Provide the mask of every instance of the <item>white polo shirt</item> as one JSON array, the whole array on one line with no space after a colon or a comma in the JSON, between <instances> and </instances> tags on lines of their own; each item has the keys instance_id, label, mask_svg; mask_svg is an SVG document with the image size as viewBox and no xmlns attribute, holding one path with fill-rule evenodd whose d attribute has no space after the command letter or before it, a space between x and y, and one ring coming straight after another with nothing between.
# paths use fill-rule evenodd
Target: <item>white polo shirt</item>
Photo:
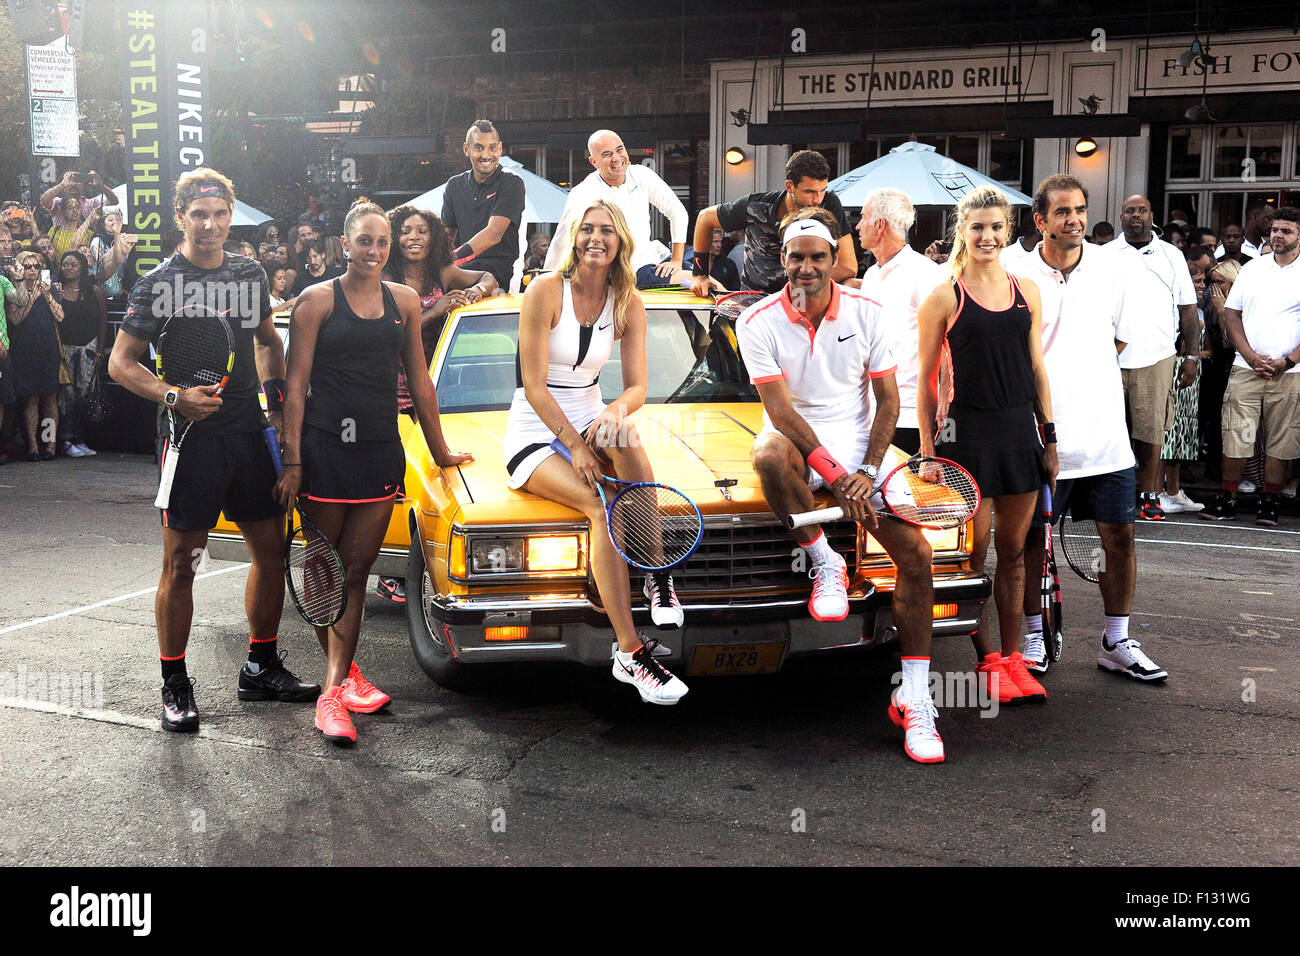
<instances>
[{"instance_id":1,"label":"white polo shirt","mask_svg":"<svg viewBox=\"0 0 1300 956\"><path fill-rule=\"evenodd\" d=\"M1119 358L1120 367L1126 369L1146 368L1174 355L1180 323L1178 307L1182 305L1196 305L1196 294L1184 254L1173 245L1153 236L1148 244L1140 248L1131 245L1122 232L1103 248L1106 254L1124 258L1137 265L1124 298L1125 319L1130 323L1132 339Z\"/></svg>"},{"instance_id":2,"label":"white polo shirt","mask_svg":"<svg viewBox=\"0 0 1300 956\"><path fill-rule=\"evenodd\" d=\"M1251 242L1247 239L1243 239L1240 252L1252 258L1256 258L1260 256L1260 247ZM1217 260L1222 260L1225 254L1224 247L1221 242L1214 251L1214 255ZM1264 240L1263 247L1268 248L1268 242Z\"/></svg>"},{"instance_id":3,"label":"white polo shirt","mask_svg":"<svg viewBox=\"0 0 1300 956\"><path fill-rule=\"evenodd\" d=\"M1300 344L1300 256L1286 266L1279 266L1274 255L1254 259L1243 266L1226 299L1225 307L1241 311L1245 336L1254 351L1271 358L1280 358L1293 352ZM1239 367L1250 368L1239 353L1232 364ZM1300 370L1298 365L1286 373L1293 374Z\"/></svg>"},{"instance_id":4,"label":"white polo shirt","mask_svg":"<svg viewBox=\"0 0 1300 956\"><path fill-rule=\"evenodd\" d=\"M633 240L631 259L632 268L636 270L645 265L659 263L651 248L650 207L654 206L669 220L671 243L685 243L689 216L683 204L670 187L650 169L645 166L630 164L626 167L626 177L623 185L611 186L595 170L571 189L544 264L545 270L550 271L558 268L568 248L568 232L573 217L596 199L604 199L616 205L623 214Z\"/></svg>"},{"instance_id":5,"label":"white polo shirt","mask_svg":"<svg viewBox=\"0 0 1300 956\"><path fill-rule=\"evenodd\" d=\"M1127 428L1123 388L1114 340L1127 341L1123 322L1125 290L1133 284L1128 259L1107 254L1103 248L1085 242L1080 260L1068 278L1042 260L1040 243L1037 253L1007 271L1036 282L1042 301L1042 344L1057 434L1061 480L1115 472L1135 465Z\"/></svg>"},{"instance_id":6,"label":"white polo shirt","mask_svg":"<svg viewBox=\"0 0 1300 956\"><path fill-rule=\"evenodd\" d=\"M1037 255L1037 244L1030 251L1025 251L1019 240L1014 240L999 252L999 259L1003 269L1010 272L1014 271L1013 266Z\"/></svg>"},{"instance_id":7,"label":"white polo shirt","mask_svg":"<svg viewBox=\"0 0 1300 956\"><path fill-rule=\"evenodd\" d=\"M831 304L817 330L791 305L789 284L778 293L768 296L742 313L735 326L744 362L754 385L785 379L794 408L845 467L852 469L862 462L867 450L874 413L870 380L895 374L896 364L891 347L892 329L880 304L859 291L832 284ZM765 407L764 430L776 431Z\"/></svg>"},{"instance_id":8,"label":"white polo shirt","mask_svg":"<svg viewBox=\"0 0 1300 956\"><path fill-rule=\"evenodd\" d=\"M917 312L919 306L933 290L949 278L949 270L906 245L884 265L872 264L862 279L861 293L882 304L885 318L892 328L891 344L897 364L896 380L900 399L900 409L897 428L917 429L917 396L919 381L919 339Z\"/></svg>"}]
</instances>

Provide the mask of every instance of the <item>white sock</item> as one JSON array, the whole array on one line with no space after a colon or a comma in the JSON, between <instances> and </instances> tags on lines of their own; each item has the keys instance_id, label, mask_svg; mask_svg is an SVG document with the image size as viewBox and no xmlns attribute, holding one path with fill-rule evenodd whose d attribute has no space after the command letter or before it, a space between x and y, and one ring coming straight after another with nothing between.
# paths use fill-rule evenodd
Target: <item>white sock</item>
<instances>
[{"instance_id":1,"label":"white sock","mask_svg":"<svg viewBox=\"0 0 1300 956\"><path fill-rule=\"evenodd\" d=\"M630 665L633 660L633 653L628 653L621 650L621 648L616 651L616 657L621 664Z\"/></svg>"},{"instance_id":2,"label":"white sock","mask_svg":"<svg viewBox=\"0 0 1300 956\"><path fill-rule=\"evenodd\" d=\"M917 700L929 697L929 678L930 658L904 657L902 661L902 682L899 696L902 701Z\"/></svg>"},{"instance_id":3,"label":"white sock","mask_svg":"<svg viewBox=\"0 0 1300 956\"><path fill-rule=\"evenodd\" d=\"M1043 632L1043 624L1042 613L1034 615L1024 615L1024 627L1026 633Z\"/></svg>"},{"instance_id":4,"label":"white sock","mask_svg":"<svg viewBox=\"0 0 1300 956\"><path fill-rule=\"evenodd\" d=\"M1105 638L1107 643L1112 646L1128 639L1129 615L1105 615Z\"/></svg>"},{"instance_id":5,"label":"white sock","mask_svg":"<svg viewBox=\"0 0 1300 956\"><path fill-rule=\"evenodd\" d=\"M812 559L815 565L837 564L840 560L839 556L829 544L824 533L819 531L817 538L812 542L802 545Z\"/></svg>"}]
</instances>

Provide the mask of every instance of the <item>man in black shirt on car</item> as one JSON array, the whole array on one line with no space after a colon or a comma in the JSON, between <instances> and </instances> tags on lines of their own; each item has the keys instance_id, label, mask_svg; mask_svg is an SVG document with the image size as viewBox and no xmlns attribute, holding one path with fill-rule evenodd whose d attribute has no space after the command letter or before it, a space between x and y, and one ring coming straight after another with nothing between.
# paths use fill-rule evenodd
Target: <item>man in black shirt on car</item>
<instances>
[{"instance_id":1,"label":"man in black shirt on car","mask_svg":"<svg viewBox=\"0 0 1300 956\"><path fill-rule=\"evenodd\" d=\"M501 141L494 124L485 119L478 119L468 129L463 149L471 164L470 170L449 179L445 188L441 218L452 235L452 258L455 265L472 270L486 270L492 273L501 289L509 289L516 260L519 256L518 230L523 214L525 190L522 178L500 167Z\"/></svg>"},{"instance_id":2,"label":"man in black shirt on car","mask_svg":"<svg viewBox=\"0 0 1300 956\"><path fill-rule=\"evenodd\" d=\"M779 225L784 218L802 208L819 205L835 217L841 228L831 280L838 283L857 275L857 262L849 220L838 197L827 191L830 172L828 163L821 154L811 150L801 150L792 155L786 165L786 181L783 190L752 194L702 210L695 222L694 245L697 250L710 248L714 228L726 231L745 229L745 253L741 288L773 294L785 287L788 278L781 264L781 245ZM692 287L697 295L707 296L711 256L696 254Z\"/></svg>"},{"instance_id":3,"label":"man in black shirt on car","mask_svg":"<svg viewBox=\"0 0 1300 956\"><path fill-rule=\"evenodd\" d=\"M278 430L285 375L283 346L271 319L269 287L264 270L255 260L223 251L236 198L230 180L214 170L199 167L182 175L175 186L175 220L185 236L178 250L136 283L110 357L109 374L136 395L171 408L194 423L184 439L168 507L162 511L163 567L155 607L163 681L163 729L195 733L199 722L185 660L193 609L192 584L211 530L221 512L238 525L252 556L245 592L250 638L249 659L239 674L238 695L241 700L315 701L320 686L301 682L284 667L277 652L277 636L284 596L282 561L285 533L283 510L272 494L277 477L262 431L268 425L257 396L265 388L272 419ZM224 315L233 333L235 360L225 391L217 397L214 385L179 390L162 382L140 362L171 315L196 302Z\"/></svg>"}]
</instances>

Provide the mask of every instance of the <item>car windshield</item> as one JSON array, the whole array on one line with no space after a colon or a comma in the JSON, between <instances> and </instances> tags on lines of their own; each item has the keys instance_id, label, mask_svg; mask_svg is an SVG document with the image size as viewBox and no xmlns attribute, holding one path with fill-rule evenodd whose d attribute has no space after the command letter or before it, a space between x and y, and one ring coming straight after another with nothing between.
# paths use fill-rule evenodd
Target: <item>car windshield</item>
<instances>
[{"instance_id":1,"label":"car windshield","mask_svg":"<svg viewBox=\"0 0 1300 956\"><path fill-rule=\"evenodd\" d=\"M648 307L647 312L647 403L720 402L757 402L759 398L740 358L734 330L729 320L715 316L707 309ZM445 413L508 409L516 389L516 356L518 340L518 312L503 313L470 313L461 316L455 325L436 378L440 412ZM612 402L623 390L619 342L615 342L612 354L599 379L603 401Z\"/></svg>"}]
</instances>

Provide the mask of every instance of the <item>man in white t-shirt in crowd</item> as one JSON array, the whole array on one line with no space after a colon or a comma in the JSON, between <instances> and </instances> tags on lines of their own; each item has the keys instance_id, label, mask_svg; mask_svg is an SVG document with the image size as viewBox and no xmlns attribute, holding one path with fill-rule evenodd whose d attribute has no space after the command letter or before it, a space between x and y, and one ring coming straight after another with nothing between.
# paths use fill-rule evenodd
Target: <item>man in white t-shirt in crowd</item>
<instances>
[{"instance_id":1,"label":"man in white t-shirt in crowd","mask_svg":"<svg viewBox=\"0 0 1300 956\"><path fill-rule=\"evenodd\" d=\"M1099 667L1143 681L1165 680L1167 672L1153 663L1127 633L1137 570L1134 531L1136 491L1135 464L1125 420L1123 383L1117 358L1131 334L1123 325L1127 289L1134 287L1133 264L1087 242L1087 189L1076 177L1060 174L1045 178L1036 191L1034 203L1037 224L1044 237L1036 255L1011 271L1036 282L1042 299L1042 344L1053 400L1060 466L1053 506L1053 521L1068 510L1077 518L1094 518L1100 534L1099 574L1105 621L1098 661ZM1024 656L1029 669L1041 673L1047 669L1039 595L1027 587L1025 598L1026 635ZM1026 580L1038 580L1042 569L1044 540L1041 517L1036 516L1025 547Z\"/></svg>"},{"instance_id":2,"label":"man in white t-shirt in crowd","mask_svg":"<svg viewBox=\"0 0 1300 956\"><path fill-rule=\"evenodd\" d=\"M1212 506L1200 514L1211 521L1235 519L1235 497L1246 461L1252 456L1257 432L1262 428L1265 441L1264 491L1259 500L1256 524L1270 526L1278 524L1278 500L1287 460L1300 458L1300 353L1300 221L1300 208L1279 208L1271 224L1270 246L1272 255L1262 255L1244 265L1225 302L1223 324L1237 352L1222 405L1223 471L1222 488Z\"/></svg>"},{"instance_id":3,"label":"man in white t-shirt in crowd","mask_svg":"<svg viewBox=\"0 0 1300 956\"><path fill-rule=\"evenodd\" d=\"M616 204L623 214L632 237L631 264L637 275L637 287L642 289L675 284L685 277L682 272L686 236L689 217L684 205L669 186L648 167L631 163L622 140L614 131L598 130L588 139L588 158L595 170L570 190L555 237L567 236L571 219L599 198ZM668 220L672 246L670 258L661 262L655 256L651 246L650 206L659 210ZM557 268L568 250L563 242L551 242L544 267L549 272Z\"/></svg>"},{"instance_id":4,"label":"man in white t-shirt in crowd","mask_svg":"<svg viewBox=\"0 0 1300 956\"><path fill-rule=\"evenodd\" d=\"M944 268L911 248L906 237L915 221L915 207L907 194L896 189L878 188L869 193L864 202L858 232L863 249L871 252L875 260L863 277L860 288L863 294L880 303L892 331L891 345L897 364L895 377L901 406L891 443L913 455L920 451L920 434L917 416L917 393L919 373L917 309L934 288L947 280L947 272Z\"/></svg>"},{"instance_id":5,"label":"man in white t-shirt in crowd","mask_svg":"<svg viewBox=\"0 0 1300 956\"><path fill-rule=\"evenodd\" d=\"M1165 433L1173 425L1175 406L1173 387L1186 388L1195 382L1199 364L1200 327L1196 307L1196 294L1184 253L1153 234L1153 213L1147 197L1135 194L1125 199L1121 212L1121 233L1105 250L1108 255L1124 258L1133 268L1129 288L1124 291L1122 323L1131 335L1119 359L1131 432L1137 457L1139 497L1137 515L1140 520L1164 520L1159 498L1160 452ZM1179 362L1176 346L1181 333L1182 357ZM1174 499L1179 506L1194 503Z\"/></svg>"},{"instance_id":6,"label":"man in white t-shirt in crowd","mask_svg":"<svg viewBox=\"0 0 1300 956\"><path fill-rule=\"evenodd\" d=\"M1214 256L1221 261L1227 254L1244 265L1246 261L1269 253L1271 241L1271 225L1275 216L1273 207L1265 203L1256 203L1248 207L1246 214L1246 224L1244 230L1235 224L1230 224L1224 231L1224 243L1215 248ZM1239 246L1237 242L1237 232L1241 233ZM1230 231L1232 235L1232 242L1228 242Z\"/></svg>"},{"instance_id":7,"label":"man in white t-shirt in crowd","mask_svg":"<svg viewBox=\"0 0 1300 956\"><path fill-rule=\"evenodd\" d=\"M1036 224L1032 207L1020 209L1016 232L1017 238L1005 246L999 255L1000 263L1004 269L1011 271L1014 264L1036 255L1036 247L1042 236Z\"/></svg>"},{"instance_id":8,"label":"man in white t-shirt in crowd","mask_svg":"<svg viewBox=\"0 0 1300 956\"><path fill-rule=\"evenodd\" d=\"M943 745L935 727L937 712L929 693L930 638L933 621L932 550L918 528L901 521L879 520L868 502L896 423L899 404L891 342L893 334L878 303L857 291L836 285L830 278L838 253L838 222L827 210L807 207L781 222L781 261L788 280L784 288L743 312L735 325L741 351L763 403L764 426L754 442L750 457L769 507L781 519L814 508L813 490L827 485L848 517L867 527L886 550L898 571L891 607L902 653L902 684L887 708L890 719L905 730L905 752L923 764L943 761ZM842 621L849 613L847 566L817 525L792 531L793 539L807 551L813 563L810 614L819 621Z\"/></svg>"}]
</instances>

